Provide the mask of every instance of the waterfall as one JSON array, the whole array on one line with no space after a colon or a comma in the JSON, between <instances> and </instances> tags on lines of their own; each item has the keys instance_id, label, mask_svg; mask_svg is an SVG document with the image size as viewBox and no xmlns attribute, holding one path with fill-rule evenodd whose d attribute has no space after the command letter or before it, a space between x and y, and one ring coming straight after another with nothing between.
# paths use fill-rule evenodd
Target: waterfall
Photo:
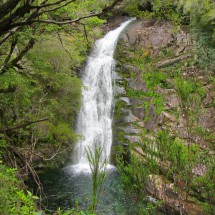
<instances>
[{"instance_id":1,"label":"waterfall","mask_svg":"<svg viewBox=\"0 0 215 215\"><path fill-rule=\"evenodd\" d=\"M96 144L97 146L102 148L101 163L105 158L109 159L110 157L112 142L112 119L113 97L112 74L115 68L115 62L113 58L114 52L117 42L119 36L122 31L133 19L124 22L121 26L114 30L109 32L105 37L101 39L96 42L96 46L92 54L88 58L87 64L82 79L84 87L82 91L82 106L78 118L77 133L83 136L83 139L76 143L73 156L76 168L81 169L89 169L89 166L87 157L86 148L89 147L93 153Z\"/></svg>"}]
</instances>

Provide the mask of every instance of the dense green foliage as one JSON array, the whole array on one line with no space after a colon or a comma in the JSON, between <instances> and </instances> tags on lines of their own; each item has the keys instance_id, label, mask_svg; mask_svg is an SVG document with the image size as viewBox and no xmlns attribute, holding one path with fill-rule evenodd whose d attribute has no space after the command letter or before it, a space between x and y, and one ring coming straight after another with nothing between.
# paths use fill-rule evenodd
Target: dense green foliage
<instances>
[{"instance_id":1,"label":"dense green foliage","mask_svg":"<svg viewBox=\"0 0 215 215\"><path fill-rule=\"evenodd\" d=\"M3 215L8 215L6 214L15 215L26 215L31 214L38 215L42 214L40 212L36 212L36 205L35 201L39 198L37 197L32 195L28 190L26 195L21 186L21 182L17 179L16 175L17 173L15 169L8 168L1 163L0 164L0 203L1 201L0 209L0 213Z\"/></svg>"},{"instance_id":2,"label":"dense green foliage","mask_svg":"<svg viewBox=\"0 0 215 215\"><path fill-rule=\"evenodd\" d=\"M167 20L172 22L177 30L179 25L185 25L187 30L191 33L196 42L193 52L194 57L183 64L179 63L165 70L158 69L155 64L164 57L172 58L172 50L168 47L164 47L155 60L148 49L140 49L133 47L121 53L120 59L121 63L132 65L142 70L142 78L146 83L148 91L134 90L125 85L127 95L132 98L149 99L142 104L146 113L145 121L149 120L149 107L153 106L156 114L160 114L164 109L164 96L157 92L158 88L174 89L180 102L178 108L171 111L178 120L183 116L186 140L180 137L176 131L171 131L167 128L161 129L151 134L153 139L148 138L149 132L144 129L140 144L131 146L130 151L135 152L131 155L130 162L125 162L124 157L117 157L119 171L126 192L132 192L140 205L139 210L141 214L155 214L160 203L151 204L145 209L146 184L152 175L161 175L174 184L176 191L187 200L191 194L202 203L206 214L213 214L214 208L214 169L213 144L214 136L208 130L198 126L198 122L203 100L207 93L203 84L196 78L183 76L183 72L195 67L212 76L215 66L215 4L213 0L179 0L175 1L165 0L126 0L122 1L90 0L61 1L23 0L5 0L0 2L0 154L4 164L0 163L0 214L42 214L37 211L36 202L37 198L27 191L23 191L22 181L26 175L31 175L41 190L41 185L34 167L41 166L61 165L64 161L66 153L70 153L74 142L81 138L75 131L76 118L81 104L81 92L82 84L79 78L88 53L96 39L102 36L100 26L106 22L102 17L104 12L109 12L112 7L122 2L121 6L115 10L139 18L155 19L160 21ZM104 171L99 177L98 156L94 159L89 150L88 156L93 166L97 166L92 171L94 179L93 200L91 211L95 212L99 193L105 175ZM206 165L207 169L206 173L197 177L192 170L200 163ZM192 139L197 134L209 144L204 150ZM65 214L86 214L77 207ZM119 115L123 102L119 103L115 112ZM134 151L139 147L146 153L141 155ZM214 86L214 78L210 77L210 84ZM173 79L173 85L166 80ZM147 2L150 3L148 8L144 8ZM125 134L119 132L119 138ZM59 208L58 214L64 214ZM209 105L214 107L214 102Z\"/></svg>"}]
</instances>

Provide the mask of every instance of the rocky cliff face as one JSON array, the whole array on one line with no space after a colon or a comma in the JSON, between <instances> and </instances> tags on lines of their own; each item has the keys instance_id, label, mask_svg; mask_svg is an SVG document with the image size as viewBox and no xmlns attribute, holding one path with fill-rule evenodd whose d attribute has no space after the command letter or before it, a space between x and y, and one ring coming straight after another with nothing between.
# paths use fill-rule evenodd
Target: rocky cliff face
<instances>
[{"instance_id":1,"label":"rocky cliff face","mask_svg":"<svg viewBox=\"0 0 215 215\"><path fill-rule=\"evenodd\" d=\"M144 136L153 140L157 131L167 129L172 136L182 139L185 145L198 145L203 151L206 147L210 154L215 154L212 147L215 124L214 116L215 112L214 105L214 86L210 79L211 73L206 73L196 66L195 59L195 42L183 28L177 29L168 22L146 21L134 21L122 35L118 47L116 54L118 60L116 74L114 73L116 98L115 105L114 128L114 141L115 145L120 144L126 146L133 145L131 153L135 153L139 156L147 154L139 145L143 142ZM173 183L171 187L171 182L165 182L165 189L161 189L153 182L157 180L162 181L160 176L153 176L149 181L147 191L159 199L163 199L165 191L167 198L164 202L176 211L192 214L203 214L202 209L197 205L193 199L189 203L183 199L179 205L176 200L177 198L170 195L173 190ZM193 129L189 131L187 123L191 123L183 109L181 98L177 90L176 75L179 71L184 80L191 80L200 85L202 90L193 102L187 109L195 112L195 119L192 123ZM205 165L196 164L192 171L196 177L204 175L208 169ZM204 133L193 131L199 129Z\"/></svg>"},{"instance_id":2,"label":"rocky cliff face","mask_svg":"<svg viewBox=\"0 0 215 215\"><path fill-rule=\"evenodd\" d=\"M177 132L180 137L186 139L186 135L184 129L184 123L183 116L179 116L176 120L176 115L169 113L174 109L179 108L179 99L174 88L174 81L171 75L165 80L168 86L164 87L157 86L156 92L164 96L163 106L164 105L163 111L159 114L156 114L153 106L149 105L147 112L148 112L147 120L144 120L146 111L142 104L149 101L149 97L145 96L141 97L135 96L129 96L128 90L141 91L143 94L149 92L146 81L143 76L144 71L137 67L133 66L133 64L129 62L123 62L119 59L117 66L117 74L114 74L115 82L115 89L117 97L116 104L115 124L118 130L126 133L126 138L133 143L138 139L141 129L145 128L149 131L156 131L157 128L161 128L167 126L172 130ZM165 23L150 21L136 21L128 27L121 37L121 41L119 45L121 47L116 55L128 55L128 58L132 59L131 54L129 57L128 49L137 47L144 51L142 58L138 60L141 62L150 55L156 68L164 66L163 72L168 73L170 69L174 69L174 63L185 63L186 58L191 58L193 53L192 49L194 48L193 43L195 43L187 32L180 28L175 34L174 28L170 23L166 22ZM182 64L183 76L185 77L198 79L204 87L205 93L199 112L196 126L201 126L211 132L214 132L215 122L214 117L215 111L213 103L214 97L214 87L210 79L210 71L206 74L198 68L192 65L186 69ZM208 142L203 140L198 140L198 144L203 148L210 144L210 139ZM163 50L164 56L160 57L159 55ZM171 52L170 56L164 52ZM177 61L171 64L172 59ZM198 139L197 136L192 138ZM181 55L181 59L177 57ZM136 124L135 126L131 124Z\"/></svg>"}]
</instances>

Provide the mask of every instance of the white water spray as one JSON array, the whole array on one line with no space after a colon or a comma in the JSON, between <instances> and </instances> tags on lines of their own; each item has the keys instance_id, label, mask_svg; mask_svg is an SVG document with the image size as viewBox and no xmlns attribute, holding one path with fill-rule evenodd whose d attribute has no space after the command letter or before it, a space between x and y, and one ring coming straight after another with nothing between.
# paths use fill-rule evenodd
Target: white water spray
<instances>
[{"instance_id":1,"label":"white water spray","mask_svg":"<svg viewBox=\"0 0 215 215\"><path fill-rule=\"evenodd\" d=\"M82 94L83 98L82 105L78 118L78 123L77 132L82 135L84 139L77 143L74 150L74 166L76 170L85 170L89 169L89 167L86 150L88 146L94 154L95 144L102 149L101 162L105 161L105 158L109 159L110 157L112 142L112 112L113 96L112 77L112 73L115 68L115 62L113 58L114 52L117 42L119 36L122 31L133 19L125 22L121 26L114 30L109 32L105 37L97 41L95 49L92 53L89 58L84 72L83 81L84 89L82 90Z\"/></svg>"}]
</instances>

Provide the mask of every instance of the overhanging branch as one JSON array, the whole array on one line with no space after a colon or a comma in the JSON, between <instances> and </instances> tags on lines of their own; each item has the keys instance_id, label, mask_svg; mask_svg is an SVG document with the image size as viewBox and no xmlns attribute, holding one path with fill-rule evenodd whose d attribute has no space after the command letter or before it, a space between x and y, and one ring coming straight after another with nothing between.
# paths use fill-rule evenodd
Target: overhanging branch
<instances>
[{"instance_id":1,"label":"overhanging branch","mask_svg":"<svg viewBox=\"0 0 215 215\"><path fill-rule=\"evenodd\" d=\"M117 5L121 3L124 0L115 0L111 5L103 9L100 13L90 14L71 20L63 21L49 20L45 20L39 19L39 16L45 13L42 12L36 15L37 18L38 16L38 19L32 19L36 17L28 18L27 20L20 22L15 23L10 25L10 28L18 27L19 26L30 25L34 23L44 23L49 24L64 25L69 24L76 23L84 19L85 19L97 16L101 16L111 10ZM39 9L41 7L35 7Z\"/></svg>"},{"instance_id":2,"label":"overhanging branch","mask_svg":"<svg viewBox=\"0 0 215 215\"><path fill-rule=\"evenodd\" d=\"M54 11L66 6L71 3L75 1L76 0L71 0L67 2L66 2L63 4L57 7L43 11L38 14L38 16L39 16L45 13Z\"/></svg>"},{"instance_id":3,"label":"overhanging branch","mask_svg":"<svg viewBox=\"0 0 215 215\"><path fill-rule=\"evenodd\" d=\"M42 20L38 19L32 20L16 23L12 26L16 27L14 26L20 26L29 25L35 23L44 23L49 24L64 25L69 24L76 23L82 20L83 19L89 18L102 15L102 12L100 13L87 15L82 17L80 17L76 19L64 21L47 20Z\"/></svg>"},{"instance_id":4,"label":"overhanging branch","mask_svg":"<svg viewBox=\"0 0 215 215\"><path fill-rule=\"evenodd\" d=\"M46 118L42 118L37 120L31 121L27 121L21 124L10 127L8 127L0 129L0 133L8 132L14 130L23 128L29 125L44 121L46 121L50 118L48 117L44 117Z\"/></svg>"},{"instance_id":5,"label":"overhanging branch","mask_svg":"<svg viewBox=\"0 0 215 215\"><path fill-rule=\"evenodd\" d=\"M45 4L43 3L37 6L35 5L33 5L29 8L34 9L38 9L42 8L49 7L60 4L63 2L68 1L66 0L61 0L51 3Z\"/></svg>"}]
</instances>

